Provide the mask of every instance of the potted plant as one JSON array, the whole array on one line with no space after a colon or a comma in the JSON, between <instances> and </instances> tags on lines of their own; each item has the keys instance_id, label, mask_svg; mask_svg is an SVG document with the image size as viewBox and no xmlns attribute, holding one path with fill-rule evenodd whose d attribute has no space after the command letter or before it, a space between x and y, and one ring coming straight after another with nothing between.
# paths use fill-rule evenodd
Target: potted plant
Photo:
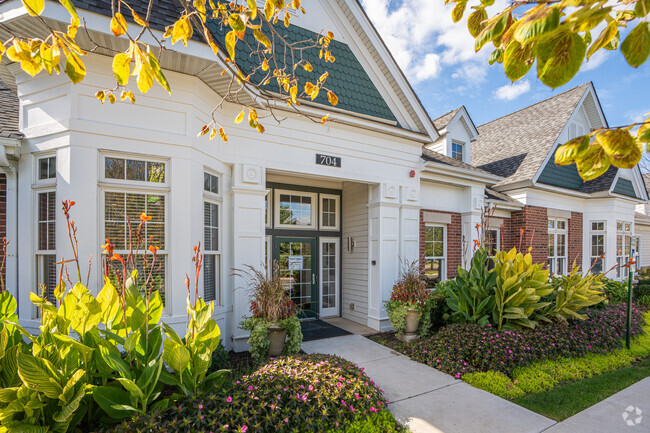
<instances>
[{"instance_id":1,"label":"potted plant","mask_svg":"<svg viewBox=\"0 0 650 433\"><path fill-rule=\"evenodd\" d=\"M250 316L240 323L240 328L250 331L249 343L251 356L259 363L269 357L274 357L283 354L294 354L300 351L302 340L302 334L296 306L290 298L279 276L278 265L274 262L272 275L268 275L266 267L261 270L248 265L245 271L237 270L235 273L249 280L251 291Z\"/></svg>"},{"instance_id":2,"label":"potted plant","mask_svg":"<svg viewBox=\"0 0 650 433\"><path fill-rule=\"evenodd\" d=\"M427 289L426 283L420 277L420 267L418 261L410 262L406 261L401 263L400 273L393 287L390 300L385 302L385 307L391 324L397 333L398 340L407 341L413 341L428 334L431 320L430 315L430 293Z\"/></svg>"}]
</instances>

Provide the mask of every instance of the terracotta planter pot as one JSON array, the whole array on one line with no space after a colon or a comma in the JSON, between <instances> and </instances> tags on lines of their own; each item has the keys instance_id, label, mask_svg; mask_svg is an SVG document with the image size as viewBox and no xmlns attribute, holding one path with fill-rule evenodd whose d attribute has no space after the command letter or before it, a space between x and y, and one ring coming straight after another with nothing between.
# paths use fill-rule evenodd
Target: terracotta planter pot
<instances>
[{"instance_id":1,"label":"terracotta planter pot","mask_svg":"<svg viewBox=\"0 0 650 433\"><path fill-rule=\"evenodd\" d=\"M269 327L268 337L270 342L269 349L269 357L275 357L281 355L283 351L285 344L287 333L286 329L280 327L272 323Z\"/></svg>"},{"instance_id":2,"label":"terracotta planter pot","mask_svg":"<svg viewBox=\"0 0 650 433\"><path fill-rule=\"evenodd\" d=\"M419 325L419 315L418 310L414 309L409 309L406 318L406 325L405 334L412 334L416 333Z\"/></svg>"}]
</instances>

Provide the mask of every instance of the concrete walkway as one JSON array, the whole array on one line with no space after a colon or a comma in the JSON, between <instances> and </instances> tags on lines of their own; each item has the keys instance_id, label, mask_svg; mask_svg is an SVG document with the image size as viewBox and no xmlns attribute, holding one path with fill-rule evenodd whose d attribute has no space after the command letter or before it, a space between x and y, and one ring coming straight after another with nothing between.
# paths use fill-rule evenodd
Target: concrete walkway
<instances>
[{"instance_id":1,"label":"concrete walkway","mask_svg":"<svg viewBox=\"0 0 650 433\"><path fill-rule=\"evenodd\" d=\"M539 433L552 427L556 422L484 391L478 389L426 365L412 361L407 357L359 335L349 335L328 339L304 342L301 349L307 353L320 353L338 355L364 368L367 375L383 389L390 402L389 408L399 422L407 426L414 433ZM593 430L580 430L584 432Z\"/></svg>"},{"instance_id":2,"label":"concrete walkway","mask_svg":"<svg viewBox=\"0 0 650 433\"><path fill-rule=\"evenodd\" d=\"M636 383L604 400L548 429L545 433L581 433L585 432L594 433L620 433L650 432L650 377Z\"/></svg>"}]
</instances>

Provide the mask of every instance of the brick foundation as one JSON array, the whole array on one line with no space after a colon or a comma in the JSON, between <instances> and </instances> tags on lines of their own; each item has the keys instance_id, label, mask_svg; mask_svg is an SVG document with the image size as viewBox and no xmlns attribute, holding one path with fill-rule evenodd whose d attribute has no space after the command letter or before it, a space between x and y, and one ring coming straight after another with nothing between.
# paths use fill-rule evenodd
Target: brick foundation
<instances>
[{"instance_id":1,"label":"brick foundation","mask_svg":"<svg viewBox=\"0 0 650 433\"><path fill-rule=\"evenodd\" d=\"M451 224L447 224L446 235L446 279L456 277L458 267L462 265L462 219L460 213L430 210L420 210L420 240L419 253L421 261L421 271L424 272L425 242L425 230L424 213L426 212L451 215Z\"/></svg>"}]
</instances>

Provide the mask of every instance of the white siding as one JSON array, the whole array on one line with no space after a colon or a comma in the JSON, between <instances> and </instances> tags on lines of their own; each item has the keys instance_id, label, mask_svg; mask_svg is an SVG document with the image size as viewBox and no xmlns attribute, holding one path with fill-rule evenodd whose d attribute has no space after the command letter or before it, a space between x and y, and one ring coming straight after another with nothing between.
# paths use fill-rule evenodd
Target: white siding
<instances>
[{"instance_id":1,"label":"white siding","mask_svg":"<svg viewBox=\"0 0 650 433\"><path fill-rule=\"evenodd\" d=\"M345 182L342 194L342 228L343 232L342 253L342 284L341 288L342 306L342 317L366 325L368 318L367 314L368 310L368 212L367 204L368 200L368 185L362 184ZM356 243L352 252L348 251L348 237L352 237ZM354 304L354 309L350 308Z\"/></svg>"}]
</instances>

